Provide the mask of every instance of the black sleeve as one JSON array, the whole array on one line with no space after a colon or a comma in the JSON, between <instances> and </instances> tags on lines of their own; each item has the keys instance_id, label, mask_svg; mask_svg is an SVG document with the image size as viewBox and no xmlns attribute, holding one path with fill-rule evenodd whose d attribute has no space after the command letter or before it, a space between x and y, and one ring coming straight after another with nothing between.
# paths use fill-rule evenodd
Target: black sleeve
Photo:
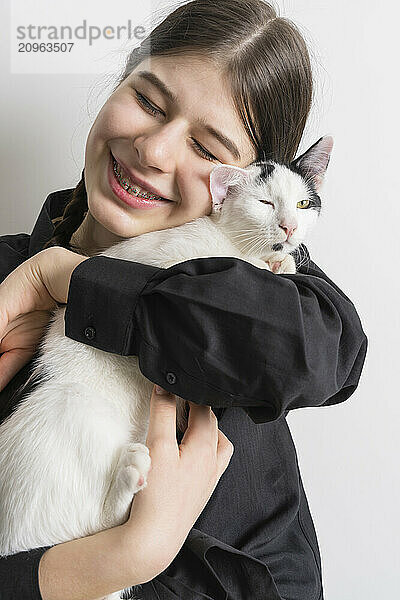
<instances>
[{"instance_id":1,"label":"black sleeve","mask_svg":"<svg viewBox=\"0 0 400 600\"><path fill-rule=\"evenodd\" d=\"M0 236L0 283L16 268L27 258L28 249L30 237L27 233L21 233L19 234L12 234Z\"/></svg>"},{"instance_id":2,"label":"black sleeve","mask_svg":"<svg viewBox=\"0 0 400 600\"><path fill-rule=\"evenodd\" d=\"M38 574L39 561L46 550L52 546L42 547L0 558L0 600L42 600L39 587Z\"/></svg>"},{"instance_id":3,"label":"black sleeve","mask_svg":"<svg viewBox=\"0 0 400 600\"><path fill-rule=\"evenodd\" d=\"M275 274L234 257L215 257L191 259L165 269L105 256L94 256L79 264L72 273L65 315L65 333L68 337L105 351L123 355L138 355L141 371L149 380L182 397L197 403L219 407L242 406L256 423L274 420L291 409L310 406L328 406L346 400L357 387L367 351L367 339L355 308L347 296L310 260L294 274Z\"/></svg>"}]
</instances>

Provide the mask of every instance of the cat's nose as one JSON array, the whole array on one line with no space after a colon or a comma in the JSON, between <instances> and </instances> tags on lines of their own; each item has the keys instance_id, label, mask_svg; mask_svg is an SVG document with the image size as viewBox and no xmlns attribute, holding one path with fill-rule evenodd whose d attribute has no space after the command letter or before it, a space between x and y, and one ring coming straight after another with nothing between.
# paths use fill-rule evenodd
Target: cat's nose
<instances>
[{"instance_id":1,"label":"cat's nose","mask_svg":"<svg viewBox=\"0 0 400 600\"><path fill-rule=\"evenodd\" d=\"M279 227L283 229L286 235L286 239L289 239L294 232L297 228L297 224L291 223L284 223L279 225Z\"/></svg>"}]
</instances>

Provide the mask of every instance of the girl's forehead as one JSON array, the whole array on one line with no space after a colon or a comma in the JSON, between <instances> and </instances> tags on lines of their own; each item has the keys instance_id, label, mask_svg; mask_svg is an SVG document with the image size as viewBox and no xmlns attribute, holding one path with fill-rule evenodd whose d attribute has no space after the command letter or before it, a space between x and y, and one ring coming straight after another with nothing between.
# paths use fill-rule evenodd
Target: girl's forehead
<instances>
[{"instance_id":1,"label":"girl's forehead","mask_svg":"<svg viewBox=\"0 0 400 600\"><path fill-rule=\"evenodd\" d=\"M210 100L214 101L207 106L211 112L220 108L231 110L232 98L229 83L223 76L221 68L216 65L215 61L194 55L180 55L178 56L162 56L148 57L139 64L130 74L130 78L135 80L144 79L148 84L150 77L145 75L151 73L154 78L153 87L173 103L181 105L188 102L193 106L197 106ZM157 78L160 85L154 85Z\"/></svg>"},{"instance_id":2,"label":"girl's forehead","mask_svg":"<svg viewBox=\"0 0 400 600\"><path fill-rule=\"evenodd\" d=\"M236 110L229 81L223 74L221 67L216 64L215 60L195 54L186 54L177 56L162 56L146 57L131 73L128 78L128 82L140 84L142 88L152 93L152 98L161 100L164 104L160 108L170 105L174 112L184 115L193 123L207 131L211 128L216 130L226 138L231 148L228 155L223 154L230 157L229 163L245 166L251 163L255 158L255 152L241 119Z\"/></svg>"}]
</instances>

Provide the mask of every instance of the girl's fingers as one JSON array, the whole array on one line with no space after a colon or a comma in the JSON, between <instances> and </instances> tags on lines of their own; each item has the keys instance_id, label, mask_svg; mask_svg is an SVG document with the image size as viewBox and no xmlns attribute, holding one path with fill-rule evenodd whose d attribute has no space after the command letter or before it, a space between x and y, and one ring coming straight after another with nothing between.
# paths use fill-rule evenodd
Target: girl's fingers
<instances>
[{"instance_id":1,"label":"girl's fingers","mask_svg":"<svg viewBox=\"0 0 400 600\"><path fill-rule=\"evenodd\" d=\"M222 431L218 429L218 438L217 455L217 459L218 467L220 475L224 472L228 465L232 456L234 451L234 447L232 443L225 435Z\"/></svg>"},{"instance_id":2,"label":"girl's fingers","mask_svg":"<svg viewBox=\"0 0 400 600\"><path fill-rule=\"evenodd\" d=\"M153 386L150 402L150 410L149 425L146 444L149 448L157 441L176 442L176 396L163 390L161 394L156 393L156 388L163 389L158 386Z\"/></svg>"},{"instance_id":3,"label":"girl's fingers","mask_svg":"<svg viewBox=\"0 0 400 600\"><path fill-rule=\"evenodd\" d=\"M217 451L218 441L218 421L210 406L204 405L199 405L188 400L190 408L187 428L181 441L181 445L187 445L194 444L204 448L207 444L212 444L215 451Z\"/></svg>"},{"instance_id":4,"label":"girl's fingers","mask_svg":"<svg viewBox=\"0 0 400 600\"><path fill-rule=\"evenodd\" d=\"M0 343L6 332L6 328L8 324L9 320L8 317L5 312L2 301L1 294L1 286L0 289Z\"/></svg>"},{"instance_id":5,"label":"girl's fingers","mask_svg":"<svg viewBox=\"0 0 400 600\"><path fill-rule=\"evenodd\" d=\"M26 260L15 268L0 284L0 326L3 330L9 323L19 316L37 310L50 310L56 307L57 303L56 299L51 296L43 280L49 269L49 265L54 265L55 259L60 255L53 253L57 248L48 248L40 252ZM64 277L64 273L60 273L60 277ZM3 334L0 331L0 338ZM84 258L79 255L79 259ZM67 251L70 254L75 254Z\"/></svg>"},{"instance_id":6,"label":"girl's fingers","mask_svg":"<svg viewBox=\"0 0 400 600\"><path fill-rule=\"evenodd\" d=\"M2 391L11 380L22 368L29 360L33 354L32 352L29 353L25 350L17 349L2 353L0 357L0 391Z\"/></svg>"}]
</instances>

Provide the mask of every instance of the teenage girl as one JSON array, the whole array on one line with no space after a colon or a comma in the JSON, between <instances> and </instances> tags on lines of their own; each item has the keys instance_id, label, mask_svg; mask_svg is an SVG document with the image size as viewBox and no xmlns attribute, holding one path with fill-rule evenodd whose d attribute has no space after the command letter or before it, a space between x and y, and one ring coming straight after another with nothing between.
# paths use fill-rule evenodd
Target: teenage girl
<instances>
[{"instance_id":1,"label":"teenage girl","mask_svg":"<svg viewBox=\"0 0 400 600\"><path fill-rule=\"evenodd\" d=\"M307 46L295 25L261 0L194 0L174 10L129 56L123 73L95 120L87 138L84 171L76 188L51 194L44 205L55 226L39 247L26 238L6 236L0 249L7 257L13 240L19 246L9 263L4 258L0 298L0 387L4 391L32 357L54 306L67 303L66 336L120 355L138 355L143 374L172 394L151 397L151 418L147 442L153 462L147 487L135 496L130 518L124 525L85 538L0 559L3 588L19 597L49 600L96 598L141 582L143 599L266 599L317 600L323 597L319 549L286 417L289 410L306 406L326 406L347 400L357 386L366 354L367 340L356 311L348 297L312 262L305 247L297 257L298 273L280 276L233 258L195 259L164 269L95 255L101 250L125 238L177 226L210 213L209 175L215 164L224 163L245 167L257 159L270 158L287 163L295 158L311 106L313 82ZM179 447L176 439L174 394L190 400L189 426ZM132 185L129 200L113 172L114 159Z\"/></svg>"}]
</instances>

